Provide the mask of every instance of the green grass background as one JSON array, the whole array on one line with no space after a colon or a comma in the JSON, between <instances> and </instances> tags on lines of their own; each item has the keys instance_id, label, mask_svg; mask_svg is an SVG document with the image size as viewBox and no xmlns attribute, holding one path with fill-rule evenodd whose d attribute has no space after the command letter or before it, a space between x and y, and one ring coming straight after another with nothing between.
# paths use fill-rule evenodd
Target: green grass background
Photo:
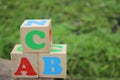
<instances>
[{"instance_id":1,"label":"green grass background","mask_svg":"<svg viewBox=\"0 0 120 80\"><path fill-rule=\"evenodd\" d=\"M91 78L95 77L100 78L119 78L120 76L120 0L0 0L0 57L10 59L10 53L14 45L18 43L21 43L20 34L20 26L25 19L44 19L48 18L52 19L53 33L53 43L64 43L68 45L68 50L67 54L68 58L67 68L68 78L73 78L78 80L81 78Z\"/></svg>"}]
</instances>

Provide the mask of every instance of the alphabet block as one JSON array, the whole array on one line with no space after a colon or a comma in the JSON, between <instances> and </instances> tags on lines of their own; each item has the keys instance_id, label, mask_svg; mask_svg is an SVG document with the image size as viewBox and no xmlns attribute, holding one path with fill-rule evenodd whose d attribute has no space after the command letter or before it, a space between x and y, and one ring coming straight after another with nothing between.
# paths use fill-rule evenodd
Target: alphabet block
<instances>
[{"instance_id":1,"label":"alphabet block","mask_svg":"<svg viewBox=\"0 0 120 80\"><path fill-rule=\"evenodd\" d=\"M34 53L33 55L32 53L28 54L24 53L24 55L22 51L22 46L18 44L17 46L16 44L11 53L11 63L12 61L11 65L12 77L17 78L22 78L20 77L25 78L32 78L30 77L37 78L38 76L38 61L37 63L38 59L37 61L38 57L37 59L38 54Z\"/></svg>"},{"instance_id":2,"label":"alphabet block","mask_svg":"<svg viewBox=\"0 0 120 80\"><path fill-rule=\"evenodd\" d=\"M21 26L20 28L21 38L23 48L23 52L49 52L50 50L50 49L52 42L52 27L51 20L49 19L40 19L36 20L25 20Z\"/></svg>"},{"instance_id":3,"label":"alphabet block","mask_svg":"<svg viewBox=\"0 0 120 80\"><path fill-rule=\"evenodd\" d=\"M40 77L44 77L59 78L65 78L66 76L66 61L67 63L66 58L66 45L64 44L53 44L51 50L51 51L48 55L47 53L39 54L39 74L38 72L39 76Z\"/></svg>"}]
</instances>

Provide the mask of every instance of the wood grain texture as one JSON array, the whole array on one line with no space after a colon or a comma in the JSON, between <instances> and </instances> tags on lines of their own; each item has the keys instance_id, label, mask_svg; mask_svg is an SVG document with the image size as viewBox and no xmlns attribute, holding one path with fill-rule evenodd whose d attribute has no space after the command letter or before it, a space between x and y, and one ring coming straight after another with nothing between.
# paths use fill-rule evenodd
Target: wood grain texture
<instances>
[{"instance_id":1,"label":"wood grain texture","mask_svg":"<svg viewBox=\"0 0 120 80\"><path fill-rule=\"evenodd\" d=\"M48 53L39 54L39 60L38 58L39 62L38 60L39 64L39 70L38 74L39 72L39 77L47 77L50 78L48 77L55 78L66 78L67 74L66 75L67 71L66 73L67 69L66 70L67 66L67 58L66 54L67 46L66 44L52 44L51 51L52 52ZM45 71L45 63L48 61L45 62L43 59L43 57L47 57L48 59L51 58L56 58L60 60L60 64L59 64L62 69L62 72L58 74L55 75L54 73L54 75L50 74L46 74L42 73ZM53 62L55 61L51 62L51 64L57 64ZM54 72L54 68L52 68L52 72ZM47 65L47 69L48 67L50 65ZM56 70L57 72L57 69Z\"/></svg>"},{"instance_id":2,"label":"wood grain texture","mask_svg":"<svg viewBox=\"0 0 120 80\"><path fill-rule=\"evenodd\" d=\"M36 25L34 24L30 26L26 26L23 24L25 24L27 20L25 20L25 23L24 21L20 28L21 41L22 43L23 48L23 52L49 52L50 46L51 48L52 40L52 24L50 19L47 20L46 18L47 22L45 25L39 26L41 25ZM36 34L31 38L33 39L35 43L40 44L45 43L45 47L38 49L33 48L33 45L32 47L28 46L26 42L30 43L27 41L26 40L26 36L31 32L33 31L37 31L41 32L45 34L45 38L41 38L38 34ZM43 20L45 19L41 19L39 20Z\"/></svg>"},{"instance_id":3,"label":"wood grain texture","mask_svg":"<svg viewBox=\"0 0 120 80\"><path fill-rule=\"evenodd\" d=\"M12 63L11 64L11 68L12 76L15 78L23 78L21 77L25 78L29 78L27 77L31 78L32 77L37 78L38 76L38 67L37 63L38 65L37 58L38 54L36 53L29 53L31 54L24 53L18 50L19 49L21 45L19 44L15 45L15 46L12 51L11 54L11 59ZM20 66L20 64L23 65L21 67L22 69L26 69L29 68L30 70L28 71L32 70L33 74L34 75L27 75L26 71L22 72L19 70ZM20 75L16 75L20 73L19 72L23 74ZM22 60L23 58L27 60L23 61ZM17 74L15 74L17 71L18 73ZM22 62L24 65L21 64ZM23 68L24 67L26 68Z\"/></svg>"}]
</instances>

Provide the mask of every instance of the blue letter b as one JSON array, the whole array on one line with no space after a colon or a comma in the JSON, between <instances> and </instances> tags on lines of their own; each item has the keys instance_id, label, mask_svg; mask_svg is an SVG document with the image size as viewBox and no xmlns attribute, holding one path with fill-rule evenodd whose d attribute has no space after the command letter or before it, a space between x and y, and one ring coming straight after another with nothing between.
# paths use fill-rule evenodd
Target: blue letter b
<instances>
[{"instance_id":1,"label":"blue letter b","mask_svg":"<svg viewBox=\"0 0 120 80\"><path fill-rule=\"evenodd\" d=\"M57 75L62 73L62 67L60 66L61 60L57 57L43 57L44 63L44 70L43 74L48 75ZM55 70L52 70L53 69Z\"/></svg>"}]
</instances>

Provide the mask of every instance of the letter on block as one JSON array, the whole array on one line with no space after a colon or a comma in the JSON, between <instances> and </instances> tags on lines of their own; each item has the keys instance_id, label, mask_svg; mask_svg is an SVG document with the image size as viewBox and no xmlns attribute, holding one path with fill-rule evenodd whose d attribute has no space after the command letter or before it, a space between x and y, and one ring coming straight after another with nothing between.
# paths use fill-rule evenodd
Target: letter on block
<instances>
[{"instance_id":1,"label":"letter on block","mask_svg":"<svg viewBox=\"0 0 120 80\"><path fill-rule=\"evenodd\" d=\"M65 78L66 76L66 45L64 44L53 44L51 50L50 54L45 53L41 54L39 54L39 77L44 77L59 78Z\"/></svg>"},{"instance_id":2,"label":"letter on block","mask_svg":"<svg viewBox=\"0 0 120 80\"><path fill-rule=\"evenodd\" d=\"M39 55L35 53L31 54L27 54L25 53L23 54L22 50L22 46L20 45L15 45L15 46L12 51L11 54L11 58L12 64L11 62L12 66L11 64L12 76L15 78L22 78L20 77L25 78L26 77L27 78L31 78L32 77L37 78L38 76L38 68L37 55Z\"/></svg>"},{"instance_id":3,"label":"letter on block","mask_svg":"<svg viewBox=\"0 0 120 80\"><path fill-rule=\"evenodd\" d=\"M23 49L23 52L49 52L50 50L50 49L52 42L52 27L51 20L49 19L42 19L38 20L25 20L21 26L20 29L21 36Z\"/></svg>"}]
</instances>

